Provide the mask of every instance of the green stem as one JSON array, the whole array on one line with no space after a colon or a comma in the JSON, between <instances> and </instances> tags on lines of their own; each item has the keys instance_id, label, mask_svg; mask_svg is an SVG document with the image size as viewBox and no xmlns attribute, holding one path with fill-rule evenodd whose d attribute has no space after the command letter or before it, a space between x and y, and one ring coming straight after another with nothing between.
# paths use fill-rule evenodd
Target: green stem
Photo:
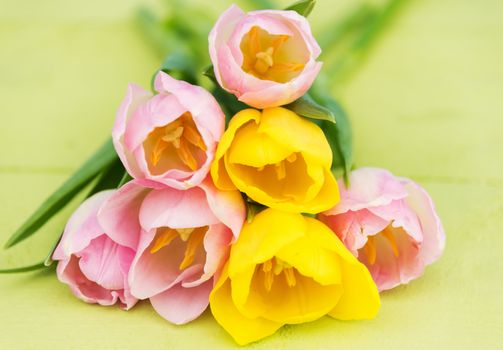
<instances>
[{"instance_id":1,"label":"green stem","mask_svg":"<svg viewBox=\"0 0 503 350\"><path fill-rule=\"evenodd\" d=\"M36 270L42 269L47 267L44 262L41 262L36 264L28 266L16 268L6 269L0 269L0 274L20 273L33 271Z\"/></svg>"}]
</instances>

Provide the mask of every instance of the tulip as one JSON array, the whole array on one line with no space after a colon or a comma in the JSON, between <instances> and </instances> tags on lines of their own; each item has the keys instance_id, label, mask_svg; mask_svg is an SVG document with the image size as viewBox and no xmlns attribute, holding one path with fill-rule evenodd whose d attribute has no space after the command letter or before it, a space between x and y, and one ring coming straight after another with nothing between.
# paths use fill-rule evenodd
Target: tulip
<instances>
[{"instance_id":1,"label":"tulip","mask_svg":"<svg viewBox=\"0 0 503 350\"><path fill-rule=\"evenodd\" d=\"M133 226L140 238L136 254L132 262L128 280L132 295L139 299L149 299L155 310L165 319L176 324L184 324L198 317L206 308L209 302L208 297L214 283L214 275L219 273L228 257L230 245L238 236L245 218L245 206L240 193L236 191L217 191L209 178L197 186L186 190L177 190L173 188L153 189L143 187L135 180L128 183L119 190L118 201L124 203L135 203L134 210L129 211L129 219L136 222Z\"/></svg>"},{"instance_id":2,"label":"tulip","mask_svg":"<svg viewBox=\"0 0 503 350\"><path fill-rule=\"evenodd\" d=\"M272 334L284 324L297 324L315 320L327 314L334 318L344 320L373 318L379 309L380 303L378 291L366 267L353 256L327 226L315 219L296 213L287 213L272 209L266 209L255 216L251 223L245 223L238 240L232 247L229 261L210 296L210 307L217 322L241 345L255 341Z\"/></svg>"},{"instance_id":3,"label":"tulip","mask_svg":"<svg viewBox=\"0 0 503 350\"><path fill-rule=\"evenodd\" d=\"M331 172L332 151L321 129L313 123L284 108L276 107L261 111L249 109L238 112L231 120L218 146L214 163L212 164L211 173L216 186L223 190L232 190L236 188L245 193L253 200L266 206L286 211L295 212L317 213L332 207L338 202L339 198L337 182Z\"/></svg>"},{"instance_id":4,"label":"tulip","mask_svg":"<svg viewBox=\"0 0 503 350\"><path fill-rule=\"evenodd\" d=\"M178 189L186 189L197 185L203 181L207 174L214 155L215 148L224 130L225 117L218 104L211 94L202 88L173 78L163 72L159 72L155 79L155 88L158 93L154 96L136 85L130 84L127 94L118 111L112 134L115 147L118 154L129 174L144 186L153 187L169 186Z\"/></svg>"},{"instance_id":5,"label":"tulip","mask_svg":"<svg viewBox=\"0 0 503 350\"><path fill-rule=\"evenodd\" d=\"M89 198L73 213L66 226L62 238L53 255L53 259L58 261L57 274L60 281L69 285L73 293L79 298L88 303L97 303L103 305L112 305L119 301L121 308L129 309L135 305L137 299L131 295L127 280L130 267L134 257L139 238L139 234L133 230L116 230L121 224L126 228L134 228L134 224L126 214L133 209L134 203L117 203L117 192L111 191L105 191L96 194Z\"/></svg>"},{"instance_id":6,"label":"tulip","mask_svg":"<svg viewBox=\"0 0 503 350\"><path fill-rule=\"evenodd\" d=\"M311 86L320 70L322 64L316 61L321 51L311 32L310 26L306 18L293 11L267 10L256 11L244 13L237 5L233 5L222 14L211 31L209 37L209 50L216 78L223 89L236 95L239 100L253 107L260 109L279 106L292 102L303 95Z\"/></svg>"},{"instance_id":7,"label":"tulip","mask_svg":"<svg viewBox=\"0 0 503 350\"><path fill-rule=\"evenodd\" d=\"M319 215L319 219L326 223L356 257L367 266L380 291L387 290L422 276L425 266L436 261L442 254L445 244L445 234L431 198L425 190L409 179L396 177L384 169L370 168L361 168L350 173L350 187L346 188L340 180L341 202L333 208Z\"/></svg>"}]
</instances>

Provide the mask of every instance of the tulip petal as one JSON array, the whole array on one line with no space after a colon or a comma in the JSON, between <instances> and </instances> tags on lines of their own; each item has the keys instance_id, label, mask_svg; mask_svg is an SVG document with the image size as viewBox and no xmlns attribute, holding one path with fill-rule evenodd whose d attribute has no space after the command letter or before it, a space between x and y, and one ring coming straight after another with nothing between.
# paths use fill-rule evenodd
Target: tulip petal
<instances>
[{"instance_id":1,"label":"tulip petal","mask_svg":"<svg viewBox=\"0 0 503 350\"><path fill-rule=\"evenodd\" d=\"M219 85L225 88L224 82L221 77L220 69L220 65L214 63L218 61L218 54L217 52L218 48L225 44L232 34L235 26L246 14L238 7L233 3L229 8L220 15L211 31L210 31L208 39L209 45L209 51L211 60L214 64L215 76L219 83Z\"/></svg>"},{"instance_id":2,"label":"tulip petal","mask_svg":"<svg viewBox=\"0 0 503 350\"><path fill-rule=\"evenodd\" d=\"M74 295L87 303L98 303L101 305L107 306L114 305L117 301L119 294L117 291L110 291L94 282L90 281L82 272L79 267L79 258L73 255L67 260L63 260L58 263L57 271L58 279L69 286Z\"/></svg>"},{"instance_id":3,"label":"tulip petal","mask_svg":"<svg viewBox=\"0 0 503 350\"><path fill-rule=\"evenodd\" d=\"M344 246L337 236L332 233L328 227L319 221L308 217L305 218L308 224L307 237L318 245L334 251L338 255L342 269L342 279L343 293L334 309L328 315L340 319L365 319L375 317L380 307L380 302L378 290L367 268L354 257Z\"/></svg>"},{"instance_id":4,"label":"tulip petal","mask_svg":"<svg viewBox=\"0 0 503 350\"><path fill-rule=\"evenodd\" d=\"M120 246L105 235L101 235L100 237L93 239L87 247L83 251L79 252L80 257L79 266L82 272L88 279L109 290L116 290L123 289L124 285L124 275L122 265L131 265L134 255L134 251L129 248Z\"/></svg>"},{"instance_id":5,"label":"tulip petal","mask_svg":"<svg viewBox=\"0 0 503 350\"><path fill-rule=\"evenodd\" d=\"M239 236L246 216L246 207L240 192L235 190L229 191L221 191L216 189L210 177L209 177L203 181L200 186L204 191L206 195L206 199L211 210L218 219L225 225L230 228L235 239Z\"/></svg>"},{"instance_id":6,"label":"tulip petal","mask_svg":"<svg viewBox=\"0 0 503 350\"><path fill-rule=\"evenodd\" d=\"M129 84L126 95L117 112L117 116L112 131L112 136L115 148L117 153L125 167L132 176L136 178L141 176L141 172L137 165L132 153L124 144L124 136L127 123L138 107L147 101L153 94L134 84Z\"/></svg>"},{"instance_id":7,"label":"tulip petal","mask_svg":"<svg viewBox=\"0 0 503 350\"><path fill-rule=\"evenodd\" d=\"M439 217L436 212L434 204L431 198L423 188L416 184L410 181L405 181L405 185L409 193L409 197L407 197L406 201L410 207L414 210L418 217L422 228L423 236L421 255L426 265L430 264L437 260L442 254L445 247L445 234L443 226Z\"/></svg>"},{"instance_id":8,"label":"tulip petal","mask_svg":"<svg viewBox=\"0 0 503 350\"><path fill-rule=\"evenodd\" d=\"M306 229L306 224L304 218L299 214L283 212L276 210L265 210L256 215L253 220L252 224L245 222L239 238L239 244L233 246L231 253L230 260L229 274L231 279L243 271L247 271L249 267L266 261L273 257L281 248L303 236Z\"/></svg>"},{"instance_id":9,"label":"tulip petal","mask_svg":"<svg viewBox=\"0 0 503 350\"><path fill-rule=\"evenodd\" d=\"M225 165L223 163L223 157L232 144L235 133L244 125L252 120L258 123L261 115L259 111L251 109L246 109L239 112L232 118L226 131L221 138L215 155L215 159L211 167L211 175L216 187L222 190L235 190L236 188L230 179L225 169Z\"/></svg>"},{"instance_id":10,"label":"tulip petal","mask_svg":"<svg viewBox=\"0 0 503 350\"><path fill-rule=\"evenodd\" d=\"M367 241L367 236L376 235L387 227L391 221L385 220L366 209L363 209L358 211L349 211L345 213L331 216L332 215L319 214L318 218L328 226L343 242L346 247L356 256L358 256L358 249L362 248Z\"/></svg>"},{"instance_id":11,"label":"tulip petal","mask_svg":"<svg viewBox=\"0 0 503 350\"><path fill-rule=\"evenodd\" d=\"M178 80L163 72L159 72L155 80L155 89L160 92L173 94L177 99L180 105L190 112L195 122L197 128L203 138L206 145L212 145L214 147L215 141L218 141L223 133L225 125L225 116L215 98L206 90L199 86L190 84L182 80Z\"/></svg>"},{"instance_id":12,"label":"tulip petal","mask_svg":"<svg viewBox=\"0 0 503 350\"><path fill-rule=\"evenodd\" d=\"M181 191L169 188L150 192L145 198L140 210L140 223L143 228L148 231L159 227L184 228L201 227L221 223L212 211L207 202L205 193L201 188L195 187L184 191Z\"/></svg>"},{"instance_id":13,"label":"tulip petal","mask_svg":"<svg viewBox=\"0 0 503 350\"><path fill-rule=\"evenodd\" d=\"M236 133L233 140L233 147L229 150L228 157L228 162L254 167L261 167L270 164L278 163L288 157L294 151L290 144L280 143L276 141L265 133L259 132L259 125L252 123L248 123L240 128Z\"/></svg>"},{"instance_id":14,"label":"tulip petal","mask_svg":"<svg viewBox=\"0 0 503 350\"><path fill-rule=\"evenodd\" d=\"M102 191L90 197L80 205L72 215L68 221L60 243L53 256L55 260L62 260L74 253L81 251L89 245L92 240L105 233L103 229L100 225L97 218L97 214L102 204L112 195L113 191Z\"/></svg>"},{"instance_id":15,"label":"tulip petal","mask_svg":"<svg viewBox=\"0 0 503 350\"><path fill-rule=\"evenodd\" d=\"M349 180L351 186L348 190L342 180L339 181L339 187L341 200L339 204L326 212L326 215L335 215L349 211L355 211L389 204L392 200L398 200L407 197L408 193L405 187L389 172L383 169L373 168L361 168L351 172Z\"/></svg>"},{"instance_id":16,"label":"tulip petal","mask_svg":"<svg viewBox=\"0 0 503 350\"><path fill-rule=\"evenodd\" d=\"M180 271L179 266L184 257L185 245L180 239L175 239L168 245L153 254L151 250L156 231L142 233L138 249L135 258L132 263L128 279L132 295L140 299L145 299L158 294L168 289L172 286L190 277L202 272L203 268L201 265L193 265L184 270Z\"/></svg>"},{"instance_id":17,"label":"tulip petal","mask_svg":"<svg viewBox=\"0 0 503 350\"><path fill-rule=\"evenodd\" d=\"M310 278L297 274L296 279L296 286L289 288L283 275L276 278L269 293L267 293L267 309L263 312L262 317L271 321L292 324L298 324L313 321L325 315L332 310L338 303L343 292L342 286L338 285L329 285L323 286Z\"/></svg>"},{"instance_id":18,"label":"tulip petal","mask_svg":"<svg viewBox=\"0 0 503 350\"><path fill-rule=\"evenodd\" d=\"M423 237L421 225L416 214L409 206L405 200L394 200L386 206L371 207L367 210L372 213L391 223L393 227L401 227L417 242L423 241Z\"/></svg>"},{"instance_id":19,"label":"tulip petal","mask_svg":"<svg viewBox=\"0 0 503 350\"><path fill-rule=\"evenodd\" d=\"M242 315L234 305L232 301L230 284L226 265L219 279L210 295L210 306L212 313L216 320L234 339L240 345L244 345L258 340L271 335L284 324L260 318L251 319Z\"/></svg>"},{"instance_id":20,"label":"tulip petal","mask_svg":"<svg viewBox=\"0 0 503 350\"><path fill-rule=\"evenodd\" d=\"M371 319L376 316L380 307L380 300L378 290L369 272L366 267L354 258L353 262L343 264L343 293L339 301L333 310L328 314L334 318L344 320Z\"/></svg>"},{"instance_id":21,"label":"tulip petal","mask_svg":"<svg viewBox=\"0 0 503 350\"><path fill-rule=\"evenodd\" d=\"M263 110L259 128L259 133L264 133L277 142L295 150L306 154L312 159L314 159L322 166L329 169L332 161L332 151L321 128L314 123L285 108L277 107ZM299 131L302 131L302 135L299 135Z\"/></svg>"},{"instance_id":22,"label":"tulip petal","mask_svg":"<svg viewBox=\"0 0 503 350\"><path fill-rule=\"evenodd\" d=\"M112 194L101 207L98 213L98 221L103 229L111 239L121 245L135 250L138 244L139 234L141 230L138 217L141 205L143 200L150 190L139 185L134 181L130 181Z\"/></svg>"},{"instance_id":23,"label":"tulip petal","mask_svg":"<svg viewBox=\"0 0 503 350\"><path fill-rule=\"evenodd\" d=\"M276 257L284 261L298 270L300 274L311 277L313 280L322 285L340 284L342 280L342 272L339 266L339 259L337 255L332 252L325 249L325 247L319 245L308 236L304 236L282 248L276 253ZM324 230L315 234L333 234Z\"/></svg>"},{"instance_id":24,"label":"tulip petal","mask_svg":"<svg viewBox=\"0 0 503 350\"><path fill-rule=\"evenodd\" d=\"M209 303L209 296L213 286L213 281L212 279L195 287L187 288L182 287L181 283L177 284L165 291L150 298L151 303L157 313L167 320L175 324L179 325L187 323L197 318L207 307Z\"/></svg>"}]
</instances>

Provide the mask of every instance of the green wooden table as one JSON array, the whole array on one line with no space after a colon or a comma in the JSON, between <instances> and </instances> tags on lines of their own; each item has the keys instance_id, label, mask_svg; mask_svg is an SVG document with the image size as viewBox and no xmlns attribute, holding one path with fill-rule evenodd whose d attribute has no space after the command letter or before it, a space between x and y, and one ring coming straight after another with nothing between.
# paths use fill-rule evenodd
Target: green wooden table
<instances>
[{"instance_id":1,"label":"green wooden table","mask_svg":"<svg viewBox=\"0 0 503 350\"><path fill-rule=\"evenodd\" d=\"M357 164L384 167L420 182L434 198L448 236L445 254L438 263L428 268L423 278L382 295L382 310L374 321L342 322L327 318L308 324L283 328L274 336L255 344L249 348L300 349L328 348L341 349L494 349L503 347L503 63L503 2L499 0L412 0L374 48L369 58L349 83L337 89L353 120ZM3 242L47 195L59 185L109 134L116 110L130 80L146 86L159 60L131 21L133 11L142 0L82 1L47 0L19 2L0 0L0 238ZM85 349L144 348L148 349L217 348L233 347L234 343L207 313L191 324L179 327L168 324L145 301L129 312L86 304L73 297L66 285L60 284L52 271L0 276L0 349ZM0 252L0 268L32 264L44 257L65 221L60 217L48 223L37 236L10 250ZM320 0L310 18L315 29L335 18L351 1ZM229 5L230 1L212 1L211 13L215 15Z\"/></svg>"}]
</instances>

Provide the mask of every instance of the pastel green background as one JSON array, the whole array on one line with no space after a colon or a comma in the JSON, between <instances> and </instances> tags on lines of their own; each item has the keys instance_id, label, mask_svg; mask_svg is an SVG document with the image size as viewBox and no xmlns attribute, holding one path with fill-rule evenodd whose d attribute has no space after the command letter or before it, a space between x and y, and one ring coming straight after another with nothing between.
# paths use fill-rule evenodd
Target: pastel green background
<instances>
[{"instance_id":1,"label":"pastel green background","mask_svg":"<svg viewBox=\"0 0 503 350\"><path fill-rule=\"evenodd\" d=\"M447 237L445 254L438 263L428 268L423 278L382 295L382 308L376 320L359 322L342 322L327 318L307 324L282 328L275 336L249 346L253 349L471 349L492 349L503 348L503 106L503 2L499 0L412 0L373 49L369 58L348 83L336 89L353 121L357 164L384 167L420 182L431 194L445 226ZM159 61L131 20L134 10L143 0L83 1L48 0L40 1L20 1L0 0L0 238L2 243L52 190L56 188L109 134L117 107L130 81L146 86ZM235 347L232 341L207 312L192 324L180 327L169 325L145 301L129 312L86 304L74 298L67 287L59 283L52 271L0 276L0 349L113 349L118 348L167 349L217 349ZM35 237L11 250L0 252L0 268L33 263L45 256L63 223L63 218L51 222ZM351 1L320 0L310 18L315 31L339 16ZM231 2L212 0L209 12L215 16Z\"/></svg>"}]
</instances>

